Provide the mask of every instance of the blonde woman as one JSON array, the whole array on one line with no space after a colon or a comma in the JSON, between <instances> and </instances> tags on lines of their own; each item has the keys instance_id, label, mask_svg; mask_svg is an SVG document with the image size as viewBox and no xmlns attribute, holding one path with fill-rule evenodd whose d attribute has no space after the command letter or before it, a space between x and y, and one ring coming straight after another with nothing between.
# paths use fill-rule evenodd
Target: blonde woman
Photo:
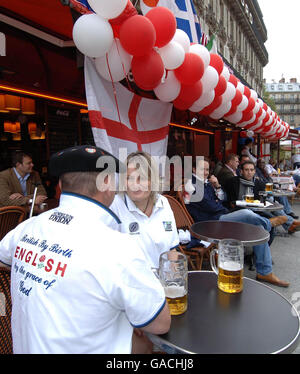
<instances>
[{"instance_id":1,"label":"blonde woman","mask_svg":"<svg viewBox=\"0 0 300 374\"><path fill-rule=\"evenodd\" d=\"M151 267L158 268L160 254L171 249L176 248L179 244L178 234L173 213L167 199L159 193L159 177L158 168L155 162L151 156L144 152L136 152L129 155L126 161L127 169L127 173L120 181L120 187L123 191L116 195L114 200L110 208L121 220L120 231L127 233L135 237L143 251L146 258L149 262Z\"/></svg>"}]
</instances>

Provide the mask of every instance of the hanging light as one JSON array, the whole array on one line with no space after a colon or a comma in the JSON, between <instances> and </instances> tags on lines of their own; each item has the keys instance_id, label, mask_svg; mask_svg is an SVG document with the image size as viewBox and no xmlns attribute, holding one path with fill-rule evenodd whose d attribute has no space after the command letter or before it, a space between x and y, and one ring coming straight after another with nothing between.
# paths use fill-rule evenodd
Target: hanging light
<instances>
[{"instance_id":1,"label":"hanging light","mask_svg":"<svg viewBox=\"0 0 300 374\"><path fill-rule=\"evenodd\" d=\"M5 95L5 107L7 110L18 111L20 110L20 97L12 95Z\"/></svg>"},{"instance_id":2,"label":"hanging light","mask_svg":"<svg viewBox=\"0 0 300 374\"><path fill-rule=\"evenodd\" d=\"M15 122L15 125L16 133L20 133L21 131L21 126L20 122Z\"/></svg>"},{"instance_id":3,"label":"hanging light","mask_svg":"<svg viewBox=\"0 0 300 374\"><path fill-rule=\"evenodd\" d=\"M11 123L11 131L9 131L13 134L17 134L17 127L16 123Z\"/></svg>"},{"instance_id":4,"label":"hanging light","mask_svg":"<svg viewBox=\"0 0 300 374\"><path fill-rule=\"evenodd\" d=\"M12 130L12 123L9 121L5 121L4 124L4 132L9 132L9 134Z\"/></svg>"},{"instance_id":5,"label":"hanging light","mask_svg":"<svg viewBox=\"0 0 300 374\"><path fill-rule=\"evenodd\" d=\"M5 95L3 94L1 95L0 96L0 112L4 113L8 113L9 111L9 110L5 108Z\"/></svg>"},{"instance_id":6,"label":"hanging light","mask_svg":"<svg viewBox=\"0 0 300 374\"><path fill-rule=\"evenodd\" d=\"M29 134L35 133L37 129L37 126L35 122L29 122L28 125L28 130Z\"/></svg>"},{"instance_id":7,"label":"hanging light","mask_svg":"<svg viewBox=\"0 0 300 374\"><path fill-rule=\"evenodd\" d=\"M36 113L35 110L35 100L27 98L23 98L22 96L21 100L21 104L22 112L23 114L32 115Z\"/></svg>"}]
</instances>

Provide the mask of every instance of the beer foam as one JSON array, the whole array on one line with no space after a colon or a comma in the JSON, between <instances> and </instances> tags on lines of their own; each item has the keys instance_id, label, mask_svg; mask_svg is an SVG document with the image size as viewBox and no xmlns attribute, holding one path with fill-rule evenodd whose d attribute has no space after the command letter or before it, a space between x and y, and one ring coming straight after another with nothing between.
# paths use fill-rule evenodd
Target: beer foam
<instances>
[{"instance_id":1,"label":"beer foam","mask_svg":"<svg viewBox=\"0 0 300 374\"><path fill-rule=\"evenodd\" d=\"M186 294L185 287L183 286L175 285L171 285L167 287L164 287L164 289L166 297L171 298L175 298L182 297Z\"/></svg>"},{"instance_id":2,"label":"beer foam","mask_svg":"<svg viewBox=\"0 0 300 374\"><path fill-rule=\"evenodd\" d=\"M232 261L223 261L225 262L220 262L219 267L223 269L223 270L230 271L239 271L243 269L243 268L242 264Z\"/></svg>"}]
</instances>

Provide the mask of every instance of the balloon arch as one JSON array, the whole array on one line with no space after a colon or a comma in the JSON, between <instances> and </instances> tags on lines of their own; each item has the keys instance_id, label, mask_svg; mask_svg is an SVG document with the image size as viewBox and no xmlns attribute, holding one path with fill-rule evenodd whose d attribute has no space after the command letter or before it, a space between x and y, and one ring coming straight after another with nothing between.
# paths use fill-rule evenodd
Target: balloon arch
<instances>
[{"instance_id":1,"label":"balloon arch","mask_svg":"<svg viewBox=\"0 0 300 374\"><path fill-rule=\"evenodd\" d=\"M130 72L136 85L143 90L154 92L158 100L172 103L176 109L185 110L207 116L215 120L223 118L236 126L260 134L262 138L272 141L287 138L289 131L289 125L285 122L265 103L258 96L255 90L250 89L229 72L222 59L218 54L210 53L206 47L200 44L191 43L187 34L183 31L176 28L176 19L172 12L164 7L153 7L145 16L139 15L130 0L87 0L94 12L86 12L78 18L73 27L73 39L76 46L84 55L94 58L98 73L106 80L116 82L128 77Z\"/></svg>"}]
</instances>

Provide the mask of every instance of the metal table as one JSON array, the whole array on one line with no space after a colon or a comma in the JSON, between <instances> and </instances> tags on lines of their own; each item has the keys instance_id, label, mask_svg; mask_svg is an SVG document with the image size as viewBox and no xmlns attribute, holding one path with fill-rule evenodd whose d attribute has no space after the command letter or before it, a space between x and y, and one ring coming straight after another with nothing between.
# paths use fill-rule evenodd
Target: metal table
<instances>
[{"instance_id":1,"label":"metal table","mask_svg":"<svg viewBox=\"0 0 300 374\"><path fill-rule=\"evenodd\" d=\"M219 221L202 221L200 222L194 223L191 227L190 231L192 235L201 240L204 240L210 242L218 242L219 240L229 238L238 240L242 242L244 246L253 246L265 243L269 240L269 233L264 229L260 226L244 223L237 222Z\"/></svg>"},{"instance_id":2,"label":"metal table","mask_svg":"<svg viewBox=\"0 0 300 374\"><path fill-rule=\"evenodd\" d=\"M171 327L168 333L163 335L147 334L152 342L158 346L162 351L169 353L192 353L207 354L211 353L222 354L251 354L292 353L298 345L300 329L300 320L297 311L293 305L279 293L266 285L248 278L244 278L244 288L242 292L237 294L228 294L219 290L217 286L217 277L214 272L204 271L189 272L188 285L188 308L184 314L172 317Z\"/></svg>"},{"instance_id":3,"label":"metal table","mask_svg":"<svg viewBox=\"0 0 300 374\"><path fill-rule=\"evenodd\" d=\"M292 191L286 190L275 190L270 194L275 197L279 197L284 196L291 197L295 196L296 193Z\"/></svg>"},{"instance_id":4,"label":"metal table","mask_svg":"<svg viewBox=\"0 0 300 374\"><path fill-rule=\"evenodd\" d=\"M282 205L277 202L275 202L268 206L258 207L247 205L244 208L252 210L256 212L263 212L265 211L270 212L274 211L281 210L283 209L283 205Z\"/></svg>"}]
</instances>

